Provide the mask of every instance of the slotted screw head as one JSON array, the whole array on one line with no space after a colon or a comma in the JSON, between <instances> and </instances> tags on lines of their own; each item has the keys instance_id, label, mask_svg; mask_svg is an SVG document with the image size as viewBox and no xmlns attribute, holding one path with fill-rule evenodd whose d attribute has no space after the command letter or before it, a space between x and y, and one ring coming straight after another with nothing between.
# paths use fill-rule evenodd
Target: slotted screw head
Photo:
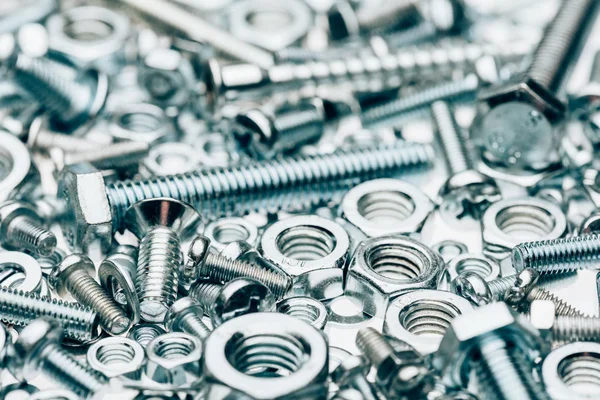
<instances>
[{"instance_id":1,"label":"slotted screw head","mask_svg":"<svg viewBox=\"0 0 600 400\"><path fill-rule=\"evenodd\" d=\"M214 325L218 326L227 321L242 315L260 312L268 312L273 311L275 307L276 299L269 288L257 280L249 278L239 278L226 283L221 290L211 309L210 316Z\"/></svg>"}]
</instances>

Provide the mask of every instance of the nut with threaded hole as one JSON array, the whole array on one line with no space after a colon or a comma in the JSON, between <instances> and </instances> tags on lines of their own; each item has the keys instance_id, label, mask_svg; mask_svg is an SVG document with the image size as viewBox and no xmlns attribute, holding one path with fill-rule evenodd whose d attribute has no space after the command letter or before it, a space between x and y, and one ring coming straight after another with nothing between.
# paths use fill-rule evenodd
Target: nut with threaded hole
<instances>
[{"instance_id":1,"label":"nut with threaded hole","mask_svg":"<svg viewBox=\"0 0 600 400\"><path fill-rule=\"evenodd\" d=\"M136 279L135 284L140 306L140 314L142 319L149 322L158 322L162 323L169 308L176 301L178 286L178 273L183 262L181 248L181 241L192 235L201 221L200 215L188 204L173 199L161 198L141 201L133 205L127 212L127 227L140 241Z\"/></svg>"},{"instance_id":2,"label":"nut with threaded hole","mask_svg":"<svg viewBox=\"0 0 600 400\"><path fill-rule=\"evenodd\" d=\"M164 325L169 331L180 332L185 332L203 340L209 335L211 331L202 320L202 318L204 311L199 302L190 297L185 297L176 301L169 309L165 316Z\"/></svg>"},{"instance_id":3,"label":"nut with threaded hole","mask_svg":"<svg viewBox=\"0 0 600 400\"><path fill-rule=\"evenodd\" d=\"M292 278L286 275L262 268L254 264L238 260L232 260L224 256L210 252L210 239L202 235L200 235L195 238L190 247L187 270L196 279L206 279L212 281L223 283L229 282L237 278L248 278L260 282L269 289L279 299L288 292L292 284Z\"/></svg>"},{"instance_id":4,"label":"nut with threaded hole","mask_svg":"<svg viewBox=\"0 0 600 400\"><path fill-rule=\"evenodd\" d=\"M72 391L82 398L88 398L94 395L99 395L107 388L108 380L105 376L86 365L80 363L61 347L62 331L54 321L40 318L32 322L20 332L19 337L9 350L8 357L8 369L19 380L31 380L40 372L58 384Z\"/></svg>"},{"instance_id":5,"label":"nut with threaded hole","mask_svg":"<svg viewBox=\"0 0 600 400\"><path fill-rule=\"evenodd\" d=\"M62 298L69 294L83 305L91 308L97 312L99 316L101 325L104 329L113 334L121 334L129 328L131 321L123 309L106 292L94 278L95 273L95 268L93 263L87 256L80 254L73 254L66 257L52 272L50 279L52 285Z\"/></svg>"},{"instance_id":6,"label":"nut with threaded hole","mask_svg":"<svg viewBox=\"0 0 600 400\"><path fill-rule=\"evenodd\" d=\"M530 268L534 269L541 274L557 274L568 273L576 270L590 268L596 268L600 259L600 235L593 234L542 241L521 243L512 249L512 262L513 266L517 271L521 271L526 268Z\"/></svg>"},{"instance_id":7,"label":"nut with threaded hole","mask_svg":"<svg viewBox=\"0 0 600 400\"><path fill-rule=\"evenodd\" d=\"M56 247L57 240L54 234L43 227L44 223L42 219L34 208L30 205L24 202L18 201L9 201L0 205L0 243L5 249L12 250L27 250L37 255L43 256L47 256L51 255Z\"/></svg>"}]
</instances>

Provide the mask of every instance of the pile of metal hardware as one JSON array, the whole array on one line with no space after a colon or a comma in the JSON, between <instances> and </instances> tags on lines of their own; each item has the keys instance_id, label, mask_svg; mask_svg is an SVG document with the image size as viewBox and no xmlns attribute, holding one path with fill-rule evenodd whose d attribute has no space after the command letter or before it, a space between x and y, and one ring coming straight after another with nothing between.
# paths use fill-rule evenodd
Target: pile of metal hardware
<instances>
[{"instance_id":1,"label":"pile of metal hardware","mask_svg":"<svg viewBox=\"0 0 600 400\"><path fill-rule=\"evenodd\" d=\"M0 0L0 399L51 400L101 399L172 400L330 399L341 400L549 400L600 399L600 319L598 311L600 256L600 111L600 1L593 0Z\"/></svg>"}]
</instances>

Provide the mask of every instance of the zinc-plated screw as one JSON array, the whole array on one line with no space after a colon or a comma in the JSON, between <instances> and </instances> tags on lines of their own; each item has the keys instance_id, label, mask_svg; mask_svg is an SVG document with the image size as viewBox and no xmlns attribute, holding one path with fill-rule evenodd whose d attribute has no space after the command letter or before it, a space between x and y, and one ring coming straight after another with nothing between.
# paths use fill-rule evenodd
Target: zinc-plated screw
<instances>
[{"instance_id":1,"label":"zinc-plated screw","mask_svg":"<svg viewBox=\"0 0 600 400\"><path fill-rule=\"evenodd\" d=\"M83 342L88 341L94 338L98 335L98 315L94 310L82 306L76 303L68 303L58 299L42 298L38 294L24 292L6 287L0 287L0 320L11 325L22 326L27 326L35 319L41 317L47 317L52 319L62 326L67 337Z\"/></svg>"},{"instance_id":2,"label":"zinc-plated screw","mask_svg":"<svg viewBox=\"0 0 600 400\"><path fill-rule=\"evenodd\" d=\"M148 143L128 141L129 142L116 143L93 150L65 154L64 161L64 165L72 165L80 163L89 163L100 169L122 168L136 165L144 158L148 155L150 147Z\"/></svg>"},{"instance_id":3,"label":"zinc-plated screw","mask_svg":"<svg viewBox=\"0 0 600 400\"><path fill-rule=\"evenodd\" d=\"M487 282L481 277L475 273L467 272L461 273L452 283L452 290L477 305L481 305L499 301L505 301L512 305L520 307L526 306L536 300L548 300L553 302L556 307L557 315L580 316L586 316L586 315L551 292L537 285L539 274L535 271L531 269L526 269L517 274L495 279Z\"/></svg>"},{"instance_id":4,"label":"zinc-plated screw","mask_svg":"<svg viewBox=\"0 0 600 400\"><path fill-rule=\"evenodd\" d=\"M171 331L176 331L188 333L203 340L209 335L211 331L202 320L202 318L204 311L201 305L197 301L190 297L184 297L176 301L170 308L165 317L164 325Z\"/></svg>"},{"instance_id":5,"label":"zinc-plated screw","mask_svg":"<svg viewBox=\"0 0 600 400\"><path fill-rule=\"evenodd\" d=\"M119 334L125 331L129 326L131 322L125 312L113 298L106 293L106 292L93 277L96 273L93 262L86 256L81 254L73 254L66 257L53 271L51 277L51 282L61 297L70 294L81 304L89 307L97 312L100 318L101 325L109 332L115 334Z\"/></svg>"},{"instance_id":6,"label":"zinc-plated screw","mask_svg":"<svg viewBox=\"0 0 600 400\"><path fill-rule=\"evenodd\" d=\"M543 333L549 333L551 339L555 342L592 341L596 341L600 340L600 318L593 317L573 316L558 315L555 309L555 305L549 301L534 301L531 305L529 316L532 324Z\"/></svg>"},{"instance_id":7,"label":"zinc-plated screw","mask_svg":"<svg viewBox=\"0 0 600 400\"><path fill-rule=\"evenodd\" d=\"M526 268L530 268L534 269L541 274L551 274L568 273L576 270L596 267L600 259L600 235L593 234L543 241L521 243L512 249L512 262L513 266L517 271L521 271Z\"/></svg>"},{"instance_id":8,"label":"zinc-plated screw","mask_svg":"<svg viewBox=\"0 0 600 400\"><path fill-rule=\"evenodd\" d=\"M122 181L107 185L106 192L111 209L113 229L122 229L125 212L132 204L148 198L167 197L179 200L192 205L207 216L216 218L226 214L242 215L250 211L263 209L276 210L286 207L295 208L330 199L353 183L375 177L391 176L416 168L430 165L433 157L432 147L426 145L401 143L391 146L351 151L311 157L295 157L227 168L196 171L191 173L158 177L146 180Z\"/></svg>"},{"instance_id":9,"label":"zinc-plated screw","mask_svg":"<svg viewBox=\"0 0 600 400\"><path fill-rule=\"evenodd\" d=\"M264 269L256 265L242 261L230 259L221 255L210 252L210 239L201 235L196 237L190 246L190 251L188 254L188 265L186 269L197 279L206 279L222 283L227 283L239 278L249 278L259 282L271 290L276 297L280 298L288 292L292 284L292 280L289 276ZM208 305L208 301L201 301L203 303ZM221 293L225 287L218 292Z\"/></svg>"},{"instance_id":10,"label":"zinc-plated screw","mask_svg":"<svg viewBox=\"0 0 600 400\"><path fill-rule=\"evenodd\" d=\"M47 256L53 253L57 242L55 235L51 232L43 227L44 224L42 219L34 208L26 203L18 201L9 201L0 205L0 243L7 249L21 250L26 249L37 255Z\"/></svg>"},{"instance_id":11,"label":"zinc-plated screw","mask_svg":"<svg viewBox=\"0 0 600 400\"><path fill-rule=\"evenodd\" d=\"M20 332L18 339L14 344L8 360L8 367L12 374L20 380L32 380L40 371L46 375L58 384L72 391L83 398L88 398L103 391L108 383L108 379L103 375L85 364L80 363L61 347L62 329L51 320L43 319L37 319L32 322Z\"/></svg>"},{"instance_id":12,"label":"zinc-plated screw","mask_svg":"<svg viewBox=\"0 0 600 400\"><path fill-rule=\"evenodd\" d=\"M137 202L126 212L127 228L140 239L136 281L136 286L140 307L141 318L146 321L162 323L169 308L176 301L178 286L178 272L183 261L180 246L181 240L185 240L194 231L201 220L200 215L189 205L173 199L163 198L157 198Z\"/></svg>"},{"instance_id":13,"label":"zinc-plated screw","mask_svg":"<svg viewBox=\"0 0 600 400\"><path fill-rule=\"evenodd\" d=\"M27 138L26 144L30 149L35 150L39 149L46 150L57 148L69 152L91 151L99 148L98 143L93 142L79 137L54 132L48 129L46 120L42 117L38 117L26 126L26 131L21 136Z\"/></svg>"},{"instance_id":14,"label":"zinc-plated screw","mask_svg":"<svg viewBox=\"0 0 600 400\"><path fill-rule=\"evenodd\" d=\"M362 400L378 400L379 398L376 391L366 377L370 369L370 365L361 357L350 355L344 359L332 373L332 380L340 389L349 387L358 390L362 396Z\"/></svg>"},{"instance_id":15,"label":"zinc-plated screw","mask_svg":"<svg viewBox=\"0 0 600 400\"><path fill-rule=\"evenodd\" d=\"M198 301L206 314L210 314L211 308L215 302L219 295L223 287L223 284L206 281L198 281L191 286L191 287L188 295Z\"/></svg>"}]
</instances>

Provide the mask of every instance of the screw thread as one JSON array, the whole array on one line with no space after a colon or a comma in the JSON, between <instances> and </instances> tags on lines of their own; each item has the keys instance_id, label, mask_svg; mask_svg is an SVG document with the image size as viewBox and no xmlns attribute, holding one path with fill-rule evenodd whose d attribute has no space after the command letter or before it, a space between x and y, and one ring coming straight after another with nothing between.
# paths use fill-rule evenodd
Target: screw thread
<instances>
[{"instance_id":1,"label":"screw thread","mask_svg":"<svg viewBox=\"0 0 600 400\"><path fill-rule=\"evenodd\" d=\"M390 48L399 48L427 41L436 36L438 33L437 27L429 21L424 21L412 27L394 32L387 33L382 37L386 43ZM465 42L460 43L466 48L472 45ZM482 55L488 52L482 48ZM478 45L471 47L471 49L476 49Z\"/></svg>"},{"instance_id":2,"label":"screw thread","mask_svg":"<svg viewBox=\"0 0 600 400\"><path fill-rule=\"evenodd\" d=\"M514 267L519 271L528 268L534 269L541 274L566 273L579 269L595 267L600 257L600 235L592 234L588 235L543 241L522 243L515 247L512 252L512 262Z\"/></svg>"},{"instance_id":3,"label":"screw thread","mask_svg":"<svg viewBox=\"0 0 600 400\"><path fill-rule=\"evenodd\" d=\"M448 104L443 101L437 101L431 105L432 114L437 128L437 133L445 155L451 176L467 170L473 169L473 163L466 145L466 141L459 128Z\"/></svg>"},{"instance_id":4,"label":"screw thread","mask_svg":"<svg viewBox=\"0 0 600 400\"><path fill-rule=\"evenodd\" d=\"M89 88L75 81L65 78L63 72L59 70L53 62L47 59L39 58L31 58L20 54L17 58L15 66L15 80L30 93L39 102L64 121L77 117L89 103L91 95Z\"/></svg>"},{"instance_id":5,"label":"screw thread","mask_svg":"<svg viewBox=\"0 0 600 400\"><path fill-rule=\"evenodd\" d=\"M231 259L215 254L207 254L204 263L200 272L201 277L225 283L237 278L252 278L262 283L270 289L274 295L280 298L287 293L291 286L291 280L288 276L264 269L250 263Z\"/></svg>"},{"instance_id":6,"label":"screw thread","mask_svg":"<svg viewBox=\"0 0 600 400\"><path fill-rule=\"evenodd\" d=\"M241 215L251 211L264 209L277 210L288 206L295 209L331 199L351 182L383 176L389 176L415 168L431 164L434 152L430 146L417 144L401 144L373 149L365 149L318 156L289 158L226 168L211 169L184 174L158 177L147 180L123 181L107 185L107 195L110 203L115 229L120 229L127 209L133 204L144 199L160 197L170 197L193 205L201 213L215 217L231 214Z\"/></svg>"},{"instance_id":7,"label":"screw thread","mask_svg":"<svg viewBox=\"0 0 600 400\"><path fill-rule=\"evenodd\" d=\"M17 247L29 250L36 254L45 255L49 255L53 253L57 243L57 239L53 233L40 226L37 221L25 216L20 216L15 218L10 222L7 235L9 238L10 242L14 243Z\"/></svg>"},{"instance_id":8,"label":"screw thread","mask_svg":"<svg viewBox=\"0 0 600 400\"><path fill-rule=\"evenodd\" d=\"M167 309L173 304L177 297L178 273L179 266L182 262L182 257L180 249L180 241L176 233L167 227L157 227L152 229L142 238L139 249L138 263L136 281L136 289L140 303L142 317L148 321L155 322L162 322Z\"/></svg>"},{"instance_id":9,"label":"screw thread","mask_svg":"<svg viewBox=\"0 0 600 400\"><path fill-rule=\"evenodd\" d=\"M303 108L277 114L273 120L273 125L278 135L276 146L283 149L290 149L300 144L318 139L322 135L324 127L324 116L315 105L310 105L306 106L299 106Z\"/></svg>"},{"instance_id":10,"label":"screw thread","mask_svg":"<svg viewBox=\"0 0 600 400\"><path fill-rule=\"evenodd\" d=\"M199 281L192 285L188 294L190 297L198 301L204 309L205 313L209 314L211 305L215 302L221 291L223 285L216 283L205 281Z\"/></svg>"},{"instance_id":11,"label":"screw thread","mask_svg":"<svg viewBox=\"0 0 600 400\"><path fill-rule=\"evenodd\" d=\"M69 275L66 282L67 288L73 297L82 304L96 310L100 318L101 325L114 334L119 334L125 331L131 322L122 308L106 292L85 270L78 270Z\"/></svg>"},{"instance_id":12,"label":"screw thread","mask_svg":"<svg viewBox=\"0 0 600 400\"><path fill-rule=\"evenodd\" d=\"M40 265L43 274L50 275L53 269L63 260L66 255L63 251L59 249L55 249L55 250L52 254L45 256L37 256L36 259Z\"/></svg>"},{"instance_id":13,"label":"screw thread","mask_svg":"<svg viewBox=\"0 0 600 400\"><path fill-rule=\"evenodd\" d=\"M587 33L595 19L597 0L570 0L563 1L557 15L547 28L542 40L535 51L532 62L527 71L527 75L534 79L537 83L555 93L562 85L572 61L583 44Z\"/></svg>"},{"instance_id":14,"label":"screw thread","mask_svg":"<svg viewBox=\"0 0 600 400\"><path fill-rule=\"evenodd\" d=\"M573 306L569 304L554 294L547 290L539 287L534 287L527 297L527 301L531 302L535 300L545 300L552 301L555 306L555 314L561 316L584 317L588 317L588 315L582 312Z\"/></svg>"},{"instance_id":15,"label":"screw thread","mask_svg":"<svg viewBox=\"0 0 600 400\"><path fill-rule=\"evenodd\" d=\"M516 281L517 277L516 275L510 275L508 276L494 279L488 282L487 282L489 290L492 295L492 298L501 301L503 300L507 291L512 287L513 287Z\"/></svg>"},{"instance_id":16,"label":"screw thread","mask_svg":"<svg viewBox=\"0 0 600 400\"><path fill-rule=\"evenodd\" d=\"M393 348L382 334L372 328L368 327L359 330L356 339L356 343L358 347L364 355L371 363L376 370L384 363L384 361L395 353Z\"/></svg>"},{"instance_id":17,"label":"screw thread","mask_svg":"<svg viewBox=\"0 0 600 400\"><path fill-rule=\"evenodd\" d=\"M519 399L548 399L547 395L543 395L543 390L534 386L539 386L532 377L527 377L532 374L529 368L519 367L519 362L524 362L529 365L525 358L517 355L520 351L517 347L508 345L502 338L495 334L490 334L480 340L477 350L479 355L477 361L473 361L473 366L477 377L479 390L484 394L483 398L500 400Z\"/></svg>"},{"instance_id":18,"label":"screw thread","mask_svg":"<svg viewBox=\"0 0 600 400\"><path fill-rule=\"evenodd\" d=\"M596 341L600 340L600 318L585 317L577 316L557 316L552 329L553 337L554 341L560 342L585 341Z\"/></svg>"},{"instance_id":19,"label":"screw thread","mask_svg":"<svg viewBox=\"0 0 600 400\"><path fill-rule=\"evenodd\" d=\"M129 337L133 339L145 348L150 341L163 334L166 333L164 329L157 325L153 324L143 324L136 324L129 334Z\"/></svg>"},{"instance_id":20,"label":"screw thread","mask_svg":"<svg viewBox=\"0 0 600 400\"><path fill-rule=\"evenodd\" d=\"M201 339L205 339L211 332L210 330L201 319L201 316L190 313L186 314L188 315L183 316L179 322L178 328L183 332L188 333Z\"/></svg>"},{"instance_id":21,"label":"screw thread","mask_svg":"<svg viewBox=\"0 0 600 400\"><path fill-rule=\"evenodd\" d=\"M368 108L362 111L360 118L365 126L374 125L392 119L401 117L405 114L422 110L427 107L432 103L439 100L456 101L474 100L479 86L479 79L474 75L469 75L460 81L444 82L424 89L410 95L382 103Z\"/></svg>"},{"instance_id":22,"label":"screw thread","mask_svg":"<svg viewBox=\"0 0 600 400\"><path fill-rule=\"evenodd\" d=\"M99 372L86 365L80 363L57 344L47 344L42 352L40 366L41 370L57 383L71 390L75 393L83 398L87 398L98 392L108 383L108 379Z\"/></svg>"},{"instance_id":23,"label":"screw thread","mask_svg":"<svg viewBox=\"0 0 600 400\"><path fill-rule=\"evenodd\" d=\"M83 307L76 303L68 303L58 299L42 298L37 294L25 292L6 287L0 287L0 320L5 323L18 326L26 326L34 320L40 317L48 317L58 322L64 330L66 336L73 339L84 342L93 339L98 333L98 314L92 309Z\"/></svg>"}]
</instances>

